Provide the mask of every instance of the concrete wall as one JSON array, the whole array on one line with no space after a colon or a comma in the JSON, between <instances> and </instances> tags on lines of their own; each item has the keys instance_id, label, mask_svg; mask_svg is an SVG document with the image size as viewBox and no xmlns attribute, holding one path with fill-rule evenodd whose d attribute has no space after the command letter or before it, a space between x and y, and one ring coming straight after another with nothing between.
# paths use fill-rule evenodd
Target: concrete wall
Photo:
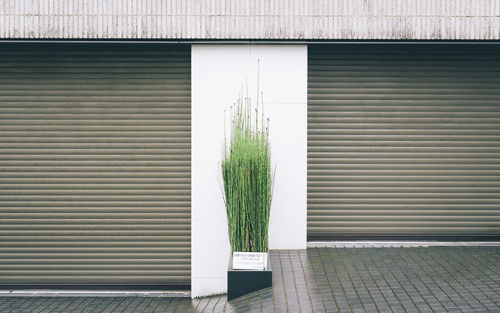
<instances>
[{"instance_id":1,"label":"concrete wall","mask_svg":"<svg viewBox=\"0 0 500 313\"><path fill-rule=\"evenodd\" d=\"M256 0L238 1L216 0L108 0L104 1L92 0L0 0L0 38L88 38L179 39L415 39L500 39L500 0L328 0L324 1L310 0Z\"/></svg>"},{"instance_id":2,"label":"concrete wall","mask_svg":"<svg viewBox=\"0 0 500 313\"><path fill-rule=\"evenodd\" d=\"M224 137L224 112L236 99L241 87L248 77L250 95L256 94L257 63L260 58L260 89L264 93L265 113L270 119L270 134L272 161L276 166L276 175L270 223L270 249L305 249L307 216L306 199L307 165L307 46L267 46L238 45L202 46L193 45L192 50L192 293L193 297L225 292L227 263L230 251L225 210L223 202L220 175L220 162L222 158Z\"/></svg>"}]
</instances>

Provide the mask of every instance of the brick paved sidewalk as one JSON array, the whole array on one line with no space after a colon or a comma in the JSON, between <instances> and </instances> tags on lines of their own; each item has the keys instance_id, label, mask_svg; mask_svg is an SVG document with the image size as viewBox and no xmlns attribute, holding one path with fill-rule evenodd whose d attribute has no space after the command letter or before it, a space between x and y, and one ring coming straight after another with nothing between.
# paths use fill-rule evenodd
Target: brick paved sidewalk
<instances>
[{"instance_id":1,"label":"brick paved sidewalk","mask_svg":"<svg viewBox=\"0 0 500 313\"><path fill-rule=\"evenodd\" d=\"M0 312L134 312L290 312L500 312L500 247L429 247L425 248L311 248L306 251L273 251L271 255L273 266L273 287L228 303L225 296L211 297L202 299L131 297L0 297Z\"/></svg>"}]
</instances>

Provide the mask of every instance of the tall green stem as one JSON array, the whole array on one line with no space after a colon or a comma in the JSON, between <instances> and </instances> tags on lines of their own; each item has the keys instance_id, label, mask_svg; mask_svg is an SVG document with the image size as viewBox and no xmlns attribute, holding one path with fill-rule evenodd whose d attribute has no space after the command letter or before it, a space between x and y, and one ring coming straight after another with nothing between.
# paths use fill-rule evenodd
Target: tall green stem
<instances>
[{"instance_id":1,"label":"tall green stem","mask_svg":"<svg viewBox=\"0 0 500 313\"><path fill-rule=\"evenodd\" d=\"M229 142L225 139L225 150L221 168L224 191L224 198L228 222L229 235L232 251L255 252L268 252L268 233L273 184L269 138L269 122L259 110L263 111L263 107L259 108L259 100L254 108L246 90L246 96L240 95L231 111L230 135Z\"/></svg>"}]
</instances>

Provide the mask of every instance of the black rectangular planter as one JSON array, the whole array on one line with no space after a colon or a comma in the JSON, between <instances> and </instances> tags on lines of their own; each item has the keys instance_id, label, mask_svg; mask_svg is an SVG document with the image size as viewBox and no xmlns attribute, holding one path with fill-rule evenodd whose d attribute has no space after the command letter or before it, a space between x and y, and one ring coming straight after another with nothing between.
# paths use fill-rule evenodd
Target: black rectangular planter
<instances>
[{"instance_id":1,"label":"black rectangular planter","mask_svg":"<svg viewBox=\"0 0 500 313\"><path fill-rule=\"evenodd\" d=\"M267 270L232 270L232 256L230 256L228 268L227 289L227 299L230 300L264 288L272 287L272 271L270 257L268 252L267 259Z\"/></svg>"}]
</instances>

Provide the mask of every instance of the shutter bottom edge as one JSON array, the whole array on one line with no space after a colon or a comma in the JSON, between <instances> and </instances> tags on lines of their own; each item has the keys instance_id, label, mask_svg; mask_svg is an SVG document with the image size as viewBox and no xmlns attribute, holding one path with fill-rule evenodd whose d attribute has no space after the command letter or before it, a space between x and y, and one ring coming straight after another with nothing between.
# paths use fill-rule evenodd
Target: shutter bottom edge
<instances>
[{"instance_id":1,"label":"shutter bottom edge","mask_svg":"<svg viewBox=\"0 0 500 313\"><path fill-rule=\"evenodd\" d=\"M307 241L333 241L337 240L341 241L352 240L354 241L359 240L396 240L413 241L418 240L445 241L500 241L500 234L410 234L406 233L394 234L378 234L346 233L338 233L334 234L328 233L316 233L307 235Z\"/></svg>"},{"instance_id":2,"label":"shutter bottom edge","mask_svg":"<svg viewBox=\"0 0 500 313\"><path fill-rule=\"evenodd\" d=\"M130 284L123 283L111 284L64 284L60 283L56 284L26 284L22 283L12 284L4 284L0 283L0 289L17 290L48 289L80 290L91 291L101 290L110 291L138 290L163 291L191 291L191 284L189 283L177 282L179 283L163 284L140 284L136 283Z\"/></svg>"}]
</instances>

